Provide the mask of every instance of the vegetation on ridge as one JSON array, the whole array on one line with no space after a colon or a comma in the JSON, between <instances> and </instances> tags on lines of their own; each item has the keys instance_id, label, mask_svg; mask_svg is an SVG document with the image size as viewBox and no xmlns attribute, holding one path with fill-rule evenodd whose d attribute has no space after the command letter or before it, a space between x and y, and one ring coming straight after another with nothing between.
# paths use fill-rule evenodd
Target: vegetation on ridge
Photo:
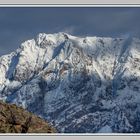
<instances>
[{"instance_id":1,"label":"vegetation on ridge","mask_svg":"<svg viewBox=\"0 0 140 140\"><path fill-rule=\"evenodd\" d=\"M57 131L46 122L40 118L19 107L18 107L15 105L14 104L12 105L4 103L1 100L0 103L0 133L54 133Z\"/></svg>"}]
</instances>

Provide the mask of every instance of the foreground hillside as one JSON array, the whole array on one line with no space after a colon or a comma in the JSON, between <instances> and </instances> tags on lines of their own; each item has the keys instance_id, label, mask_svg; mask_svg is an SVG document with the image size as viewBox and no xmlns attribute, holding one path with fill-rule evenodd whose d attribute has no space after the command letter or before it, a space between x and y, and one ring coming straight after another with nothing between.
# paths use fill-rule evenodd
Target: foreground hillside
<instances>
[{"instance_id":1,"label":"foreground hillside","mask_svg":"<svg viewBox=\"0 0 140 140\"><path fill-rule=\"evenodd\" d=\"M56 132L55 129L50 126L49 125L48 123L44 121L40 118L36 116L31 113L28 112L23 109L18 107L15 105L11 105L4 103L0 101L0 133L54 133Z\"/></svg>"}]
</instances>

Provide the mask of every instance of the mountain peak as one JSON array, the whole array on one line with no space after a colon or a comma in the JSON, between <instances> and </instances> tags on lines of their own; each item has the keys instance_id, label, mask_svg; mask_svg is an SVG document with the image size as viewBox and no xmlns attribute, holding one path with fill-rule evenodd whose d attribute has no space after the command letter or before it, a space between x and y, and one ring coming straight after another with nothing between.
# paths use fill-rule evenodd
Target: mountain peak
<instances>
[{"instance_id":1,"label":"mountain peak","mask_svg":"<svg viewBox=\"0 0 140 140\"><path fill-rule=\"evenodd\" d=\"M50 121L57 128L62 132L99 132L99 130L105 126L108 126L112 132L126 132L139 131L135 127L136 120L140 120L137 117L138 113L140 84L139 76L140 77L139 69L140 57L140 51L139 47L140 43L139 39L127 38L91 37L77 37L61 32L60 33L50 34L40 33L36 38L24 42L18 50L8 55L0 57L0 99L4 100L5 102L14 103L27 109L41 116L45 119ZM135 114L135 120L132 115L132 114ZM127 109L129 105L130 110ZM133 99L133 105L131 105ZM118 126L116 128L116 122Z\"/></svg>"}]
</instances>

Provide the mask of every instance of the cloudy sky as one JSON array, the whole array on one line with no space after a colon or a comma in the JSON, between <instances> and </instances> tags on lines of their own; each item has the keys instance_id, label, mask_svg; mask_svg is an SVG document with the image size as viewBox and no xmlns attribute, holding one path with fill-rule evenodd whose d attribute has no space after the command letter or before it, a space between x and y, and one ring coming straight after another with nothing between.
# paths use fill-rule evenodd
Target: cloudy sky
<instances>
[{"instance_id":1,"label":"cloudy sky","mask_svg":"<svg viewBox=\"0 0 140 140\"><path fill-rule=\"evenodd\" d=\"M140 8L110 8L106 7L82 8L60 8L62 7L55 8L49 7L51 8L16 8L0 8L0 56L8 53L18 48L21 43L26 40L34 38L37 34L41 32L50 33L61 32L65 32L69 33L73 35L84 36L99 36L112 37L130 34L134 36L140 37Z\"/></svg>"}]
</instances>

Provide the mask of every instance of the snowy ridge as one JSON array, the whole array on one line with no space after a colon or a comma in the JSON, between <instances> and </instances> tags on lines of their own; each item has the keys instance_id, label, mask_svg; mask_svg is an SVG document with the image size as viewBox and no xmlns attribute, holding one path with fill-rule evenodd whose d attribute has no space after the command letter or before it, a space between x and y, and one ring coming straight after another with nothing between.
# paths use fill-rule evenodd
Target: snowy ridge
<instances>
[{"instance_id":1,"label":"snowy ridge","mask_svg":"<svg viewBox=\"0 0 140 140\"><path fill-rule=\"evenodd\" d=\"M10 103L15 103L19 106L21 106L51 122L60 132L98 132L102 133L103 131L108 132L140 132L140 126L135 124L139 123L140 109L140 94L139 96L140 88L140 39L130 37L128 38L116 38L88 37L82 38L59 32L61 33L49 34L41 33L34 39L29 40L22 43L20 48L10 54L6 55L0 57L0 99Z\"/></svg>"}]
</instances>

